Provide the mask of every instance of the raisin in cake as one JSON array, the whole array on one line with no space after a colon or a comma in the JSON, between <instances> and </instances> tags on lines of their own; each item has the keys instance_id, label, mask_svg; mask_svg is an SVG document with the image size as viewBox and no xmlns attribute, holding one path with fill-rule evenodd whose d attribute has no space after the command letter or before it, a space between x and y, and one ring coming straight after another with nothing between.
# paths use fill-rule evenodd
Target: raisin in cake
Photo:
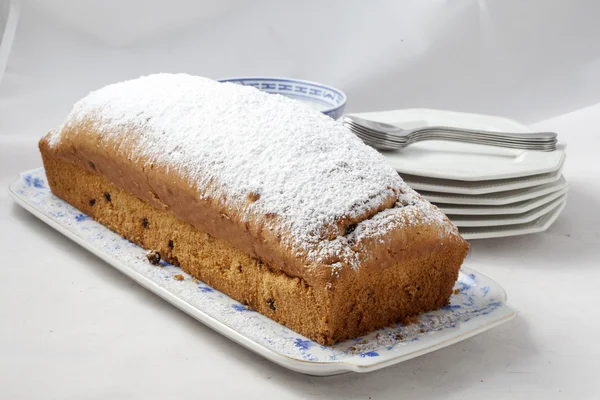
<instances>
[{"instance_id":1,"label":"raisin in cake","mask_svg":"<svg viewBox=\"0 0 600 400\"><path fill-rule=\"evenodd\" d=\"M254 88L181 74L158 74L107 86L78 101L62 126L43 137L39 145L52 192L111 229L199 279L261 313L324 345L354 337L447 304L468 246L446 216L408 187L383 157L329 117L285 97L263 93Z\"/></svg>"}]
</instances>

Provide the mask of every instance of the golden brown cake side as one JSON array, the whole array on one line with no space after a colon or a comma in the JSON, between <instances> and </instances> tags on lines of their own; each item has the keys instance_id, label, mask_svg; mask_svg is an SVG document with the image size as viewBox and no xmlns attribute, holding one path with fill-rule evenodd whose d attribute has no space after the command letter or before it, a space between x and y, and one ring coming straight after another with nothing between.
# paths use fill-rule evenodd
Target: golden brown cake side
<instances>
[{"instance_id":1,"label":"golden brown cake side","mask_svg":"<svg viewBox=\"0 0 600 400\"><path fill-rule=\"evenodd\" d=\"M220 239L212 236L181 220L169 210L156 207L116 185L100 174L83 168L75 162L57 156L49 147L46 139L42 139L39 144L51 190L55 194L106 226L144 248L159 252L163 259L181 266L183 270L261 313L322 344L328 344L365 334L398 321L446 305L468 246L460 240L447 240L444 246L432 247L439 233L434 226L422 227L415 234L410 246L387 251L404 253L397 263L381 270L361 269L338 285L312 285L300 277L293 277Z\"/></svg>"}]
</instances>

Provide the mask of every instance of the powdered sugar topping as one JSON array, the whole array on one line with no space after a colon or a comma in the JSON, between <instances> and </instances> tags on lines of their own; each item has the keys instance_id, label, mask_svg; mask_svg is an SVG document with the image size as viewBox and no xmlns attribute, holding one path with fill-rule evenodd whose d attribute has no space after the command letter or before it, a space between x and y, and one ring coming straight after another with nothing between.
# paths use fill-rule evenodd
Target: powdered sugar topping
<instances>
[{"instance_id":1,"label":"powdered sugar topping","mask_svg":"<svg viewBox=\"0 0 600 400\"><path fill-rule=\"evenodd\" d=\"M409 189L382 156L364 144L339 123L299 102L281 96L268 94L253 88L182 74L158 74L107 86L90 94L75 105L65 124L76 123L93 115L102 141L116 138L130 150L130 159L163 166L187 177L192 185L211 190L198 195L223 199L225 205L258 214L271 214L279 216L276 228L289 232L290 247L317 262L331 255L350 251L342 233L334 239L324 240L323 232L341 218L359 218L393 197L399 207L407 203L405 223L410 221L410 214L427 208L430 222L445 226L449 225L443 215ZM385 220L385 212L380 216L360 222L353 235L384 233L399 223L397 218ZM50 145L60 142L60 130L50 138ZM256 201L248 206L247 196L254 196Z\"/></svg>"}]
</instances>

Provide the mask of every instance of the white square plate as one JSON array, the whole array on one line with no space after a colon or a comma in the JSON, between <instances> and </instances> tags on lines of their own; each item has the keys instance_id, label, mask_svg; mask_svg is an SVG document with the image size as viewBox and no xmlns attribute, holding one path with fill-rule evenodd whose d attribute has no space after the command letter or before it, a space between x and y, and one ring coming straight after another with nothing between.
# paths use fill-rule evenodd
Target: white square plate
<instances>
[{"instance_id":1,"label":"white square plate","mask_svg":"<svg viewBox=\"0 0 600 400\"><path fill-rule=\"evenodd\" d=\"M414 189L418 191L422 190L443 193L473 195L477 195L507 191L542 185L555 182L559 180L561 176L562 165L555 171L542 174L526 176L517 178L477 181L462 181L424 177L402 174L401 175L405 182Z\"/></svg>"},{"instance_id":2,"label":"white square plate","mask_svg":"<svg viewBox=\"0 0 600 400\"><path fill-rule=\"evenodd\" d=\"M18 204L60 232L99 257L138 283L203 323L249 349L286 368L312 375L331 375L350 371L361 372L372 371L410 359L463 340L511 319L516 313L506 305L506 293L496 282L466 267L461 270L456 286L461 292L451 297L451 304L438 311L422 314L419 323L406 326L400 324L374 332L368 335L331 346L322 346L256 312L248 310L238 302L185 274L180 268L161 262L161 266L153 266L145 258L146 251L88 217L50 193L43 168L22 173L17 181L10 186L10 194ZM180 281L173 277L179 273L186 278Z\"/></svg>"},{"instance_id":3,"label":"white square plate","mask_svg":"<svg viewBox=\"0 0 600 400\"><path fill-rule=\"evenodd\" d=\"M500 205L513 204L555 192L567 188L567 183L565 178L561 176L557 181L550 183L526 188L487 194L477 195L454 194L448 193L430 192L419 189L419 193L426 199L433 203L473 205L487 205L491 206Z\"/></svg>"},{"instance_id":4,"label":"white square plate","mask_svg":"<svg viewBox=\"0 0 600 400\"><path fill-rule=\"evenodd\" d=\"M436 204L440 210L446 214L461 215L475 215L479 216L486 215L498 215L521 214L539 207L548 203L567 193L567 189L566 187L555 192L544 195L512 204L494 206L482 205L471 205L449 204L444 204L440 203Z\"/></svg>"},{"instance_id":5,"label":"white square plate","mask_svg":"<svg viewBox=\"0 0 600 400\"><path fill-rule=\"evenodd\" d=\"M397 170L398 172L418 176L469 181L504 179L548 173L557 170L563 161L565 153L564 145L553 152L543 152L504 148L465 143L442 141L427 141L414 144L400 151L382 153ZM516 132L531 132L530 128L516 121L501 117L428 109L405 109L397 110L351 114L367 119L392 124L405 128L413 128L425 126L448 126L495 131Z\"/></svg>"},{"instance_id":6,"label":"white square plate","mask_svg":"<svg viewBox=\"0 0 600 400\"><path fill-rule=\"evenodd\" d=\"M566 201L567 194L565 194L546 204L529 211L522 214L492 215L447 215L455 225L460 228L465 227L482 227L497 226L521 224L525 224L533 221L556 209L557 207Z\"/></svg>"},{"instance_id":7,"label":"white square plate","mask_svg":"<svg viewBox=\"0 0 600 400\"><path fill-rule=\"evenodd\" d=\"M563 201L559 206L546 214L533 221L527 223L501 226L481 227L465 227L459 229L462 236L467 240L484 239L522 235L542 232L547 230L556 220L566 205L566 201Z\"/></svg>"}]
</instances>

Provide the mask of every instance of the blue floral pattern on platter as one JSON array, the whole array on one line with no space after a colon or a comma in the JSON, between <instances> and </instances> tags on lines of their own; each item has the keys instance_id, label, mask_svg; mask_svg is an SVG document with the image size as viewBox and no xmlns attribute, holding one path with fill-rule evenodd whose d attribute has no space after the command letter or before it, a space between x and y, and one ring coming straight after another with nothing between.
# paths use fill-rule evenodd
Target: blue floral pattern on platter
<instances>
[{"instance_id":1,"label":"blue floral pattern on platter","mask_svg":"<svg viewBox=\"0 0 600 400\"><path fill-rule=\"evenodd\" d=\"M215 326L215 329L235 339L243 345L284 366L303 372L324 375L342 372L346 370L364 371L374 369L420 355L473 335L511 318L515 313L504 304L506 300L505 294L500 286L485 276L466 268L461 270L450 304L440 310L423 314L419 322L409 325L400 324L379 330L363 337L356 338L331 346L323 346L285 327L254 311L183 272L180 268L162 261L159 266L150 265L146 257L146 251L100 224L50 193L44 171L42 168L26 172L10 187L11 193L17 202L43 220L70 237L152 291L163 289L169 293L168 297L162 292L161 296L205 323L210 318L235 331L235 336ZM178 274L185 276L183 280L175 279ZM331 367L332 362L339 365L335 368Z\"/></svg>"},{"instance_id":2,"label":"blue floral pattern on platter","mask_svg":"<svg viewBox=\"0 0 600 400\"><path fill-rule=\"evenodd\" d=\"M242 78L230 78L218 80L221 82L229 82L246 86L251 86L268 93L281 95L295 99L305 103L311 104L311 106L332 118L337 120L342 116L346 101L346 95L342 92L331 87L316 83L302 80L278 78L258 77L246 77Z\"/></svg>"}]
</instances>

